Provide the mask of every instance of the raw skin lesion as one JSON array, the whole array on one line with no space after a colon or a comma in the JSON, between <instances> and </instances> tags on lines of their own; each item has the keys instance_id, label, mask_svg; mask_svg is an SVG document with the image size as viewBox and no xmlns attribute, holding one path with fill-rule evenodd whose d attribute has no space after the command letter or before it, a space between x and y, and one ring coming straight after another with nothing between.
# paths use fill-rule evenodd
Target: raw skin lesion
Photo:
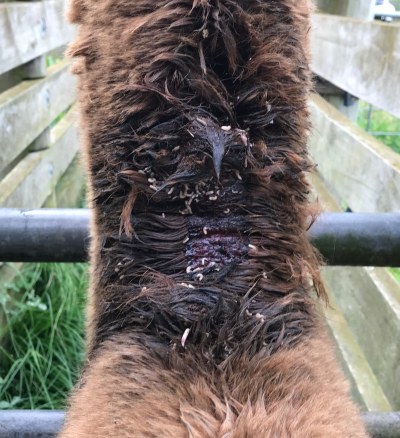
<instances>
[{"instance_id":1,"label":"raw skin lesion","mask_svg":"<svg viewBox=\"0 0 400 438\"><path fill-rule=\"evenodd\" d=\"M193 279L201 281L209 274L217 273L223 270L229 270L239 263L243 262L247 257L249 240L246 234L246 223L243 216L221 217L198 217L192 216L187 219L189 235L185 247L185 253L188 261L187 274L191 275Z\"/></svg>"}]
</instances>

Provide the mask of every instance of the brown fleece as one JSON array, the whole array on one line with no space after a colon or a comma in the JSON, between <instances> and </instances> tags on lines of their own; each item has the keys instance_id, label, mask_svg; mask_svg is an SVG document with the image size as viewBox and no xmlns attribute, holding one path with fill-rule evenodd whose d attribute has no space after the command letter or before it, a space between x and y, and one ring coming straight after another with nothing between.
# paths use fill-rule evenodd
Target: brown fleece
<instances>
[{"instance_id":1,"label":"brown fleece","mask_svg":"<svg viewBox=\"0 0 400 438\"><path fill-rule=\"evenodd\" d=\"M80 25L80 36L69 52L77 58L75 72L80 75L81 126L83 131L93 214L91 291L88 312L87 362L80 385L71 399L71 409L61 437L259 437L366 437L323 330L314 297L326 298L319 276L319 260L305 234L312 218L305 172L311 168L306 149L309 124L306 105L310 84L307 50L309 2L289 0L73 0L69 18Z\"/></svg>"}]
</instances>

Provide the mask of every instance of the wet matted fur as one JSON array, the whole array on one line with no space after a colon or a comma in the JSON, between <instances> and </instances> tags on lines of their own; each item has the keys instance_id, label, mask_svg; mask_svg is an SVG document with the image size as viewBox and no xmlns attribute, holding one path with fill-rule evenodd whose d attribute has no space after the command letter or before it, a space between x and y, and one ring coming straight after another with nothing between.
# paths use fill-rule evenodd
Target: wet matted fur
<instances>
[{"instance_id":1,"label":"wet matted fur","mask_svg":"<svg viewBox=\"0 0 400 438\"><path fill-rule=\"evenodd\" d=\"M309 124L306 105L310 84L307 49L309 3L303 0L73 0L70 15L80 26L80 36L69 52L78 59L74 68L80 79L81 128L83 132L93 215L87 361L81 381L73 396L62 438L99 437L366 437L357 411L347 395L348 389L337 366L319 314L316 296L324 300L325 294L319 278L319 260L305 233L312 217L305 174L311 166L305 149Z\"/></svg>"}]
</instances>

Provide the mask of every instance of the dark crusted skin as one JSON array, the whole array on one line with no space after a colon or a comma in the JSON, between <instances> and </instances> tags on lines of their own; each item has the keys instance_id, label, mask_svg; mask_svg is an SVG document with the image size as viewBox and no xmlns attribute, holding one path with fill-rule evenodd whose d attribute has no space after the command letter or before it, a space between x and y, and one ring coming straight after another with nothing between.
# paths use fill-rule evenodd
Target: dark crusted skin
<instances>
[{"instance_id":1,"label":"dark crusted skin","mask_svg":"<svg viewBox=\"0 0 400 438\"><path fill-rule=\"evenodd\" d=\"M311 216L305 172L311 168L306 149L309 124L306 106L310 83L306 39L309 4L305 1L275 0L73 0L70 18L80 24L80 38L69 50L78 60L74 70L80 75L81 126L86 138L86 155L93 211L92 281L89 311L88 362L80 390L76 393L64 437L94 436L94 425L80 416L88 403L98 413L97 422L106 421L110 399L121 411L114 423L97 427L95 436L219 436L223 437L278 436L365 436L337 369L329 377L314 369L307 358L322 355L328 368L333 368L330 347L323 334L312 296L325 297L319 278L318 257L305 235ZM281 427L270 425L273 407L284 402L300 383L315 378L317 387L331 387L331 396L337 399L318 420ZM305 401L317 395L311 384L297 391L300 402L292 415L310 415L311 406L305 409ZM332 429L322 427L333 412L338 421ZM280 410L284 416L297 405L294 399ZM92 389L99 378L107 393ZM158 414L155 405L163 400L166 405ZM297 365L290 373L284 362ZM260 417L269 410L269 420ZM257 413L259 424L250 418ZM229 416L230 429L224 426ZM339 434L351 427L348 435Z\"/></svg>"}]
</instances>

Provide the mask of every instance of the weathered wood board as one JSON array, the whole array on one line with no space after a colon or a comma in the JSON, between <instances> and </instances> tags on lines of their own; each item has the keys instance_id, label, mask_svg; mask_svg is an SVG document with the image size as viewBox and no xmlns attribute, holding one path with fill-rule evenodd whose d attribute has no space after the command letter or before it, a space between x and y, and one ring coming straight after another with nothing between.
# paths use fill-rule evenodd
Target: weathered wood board
<instances>
[{"instance_id":1,"label":"weathered wood board","mask_svg":"<svg viewBox=\"0 0 400 438\"><path fill-rule=\"evenodd\" d=\"M85 184L85 175L79 154L73 161L57 183L53 192L45 202L43 206L45 208L68 208L81 207L84 202Z\"/></svg>"},{"instance_id":2,"label":"weathered wood board","mask_svg":"<svg viewBox=\"0 0 400 438\"><path fill-rule=\"evenodd\" d=\"M370 365L386 396L394 409L400 409L400 394L398 386L400 379L400 331L400 292L398 286L385 270L374 268L326 267L324 271L324 280L334 288L334 294L339 306L345 317L347 322Z\"/></svg>"},{"instance_id":3,"label":"weathered wood board","mask_svg":"<svg viewBox=\"0 0 400 438\"><path fill-rule=\"evenodd\" d=\"M400 26L392 24L387 24L377 21L363 21L350 18L331 15L315 14L313 19L312 45L313 69L315 73L331 82L340 88L400 118L400 88L398 84L400 75Z\"/></svg>"},{"instance_id":4,"label":"weathered wood board","mask_svg":"<svg viewBox=\"0 0 400 438\"><path fill-rule=\"evenodd\" d=\"M392 408L365 356L335 298L334 294L330 289L326 277L325 282L329 296L329 305L325 310L326 321L336 345L338 353L338 357L346 374L350 381L351 385L352 396L363 410L372 411L391 411ZM331 286L335 287L335 284Z\"/></svg>"},{"instance_id":5,"label":"weathered wood board","mask_svg":"<svg viewBox=\"0 0 400 438\"><path fill-rule=\"evenodd\" d=\"M25 81L0 95L0 143L1 147L0 162L0 172L20 154L36 139L57 116L75 102L75 78L69 73L69 61L63 61L49 69L47 78L42 79Z\"/></svg>"},{"instance_id":6,"label":"weathered wood board","mask_svg":"<svg viewBox=\"0 0 400 438\"><path fill-rule=\"evenodd\" d=\"M72 109L65 118L57 124L52 133L52 146L48 149L38 152L29 153L25 158L14 167L0 183L0 206L14 208L36 208L43 205L54 189L59 178L64 174L68 167L75 157L79 149L79 142L76 124L75 122L76 116Z\"/></svg>"},{"instance_id":7,"label":"weathered wood board","mask_svg":"<svg viewBox=\"0 0 400 438\"><path fill-rule=\"evenodd\" d=\"M64 0L47 0L45 1L19 2L0 3L0 74L12 69L58 47L66 44L73 39L74 32L74 28L65 21L65 9L67 2Z\"/></svg>"},{"instance_id":8,"label":"weathered wood board","mask_svg":"<svg viewBox=\"0 0 400 438\"><path fill-rule=\"evenodd\" d=\"M358 127L322 98L314 94L310 101L310 109L312 117L313 128L310 140L310 149L312 157L318 166L318 170L328 184L339 205L345 203L353 210L359 212L381 212L400 211L400 156Z\"/></svg>"}]
</instances>

